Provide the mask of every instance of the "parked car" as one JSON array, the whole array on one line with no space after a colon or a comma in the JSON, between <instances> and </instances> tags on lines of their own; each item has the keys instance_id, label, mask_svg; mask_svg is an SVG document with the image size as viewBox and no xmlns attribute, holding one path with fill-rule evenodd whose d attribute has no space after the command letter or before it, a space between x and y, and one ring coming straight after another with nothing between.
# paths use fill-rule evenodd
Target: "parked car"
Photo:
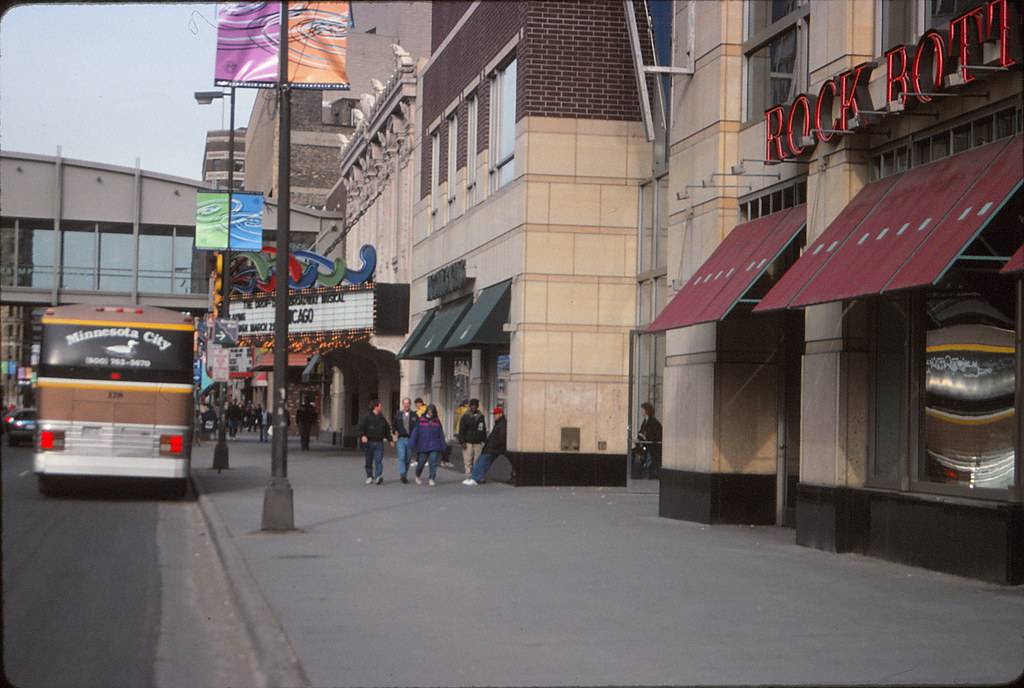
<instances>
[{"instance_id":1,"label":"parked car","mask_svg":"<svg viewBox=\"0 0 1024 688\"><path fill-rule=\"evenodd\" d=\"M15 409L5 413L3 418L8 438L8 445L13 446L25 440L32 442L34 438L36 429L36 409Z\"/></svg>"}]
</instances>

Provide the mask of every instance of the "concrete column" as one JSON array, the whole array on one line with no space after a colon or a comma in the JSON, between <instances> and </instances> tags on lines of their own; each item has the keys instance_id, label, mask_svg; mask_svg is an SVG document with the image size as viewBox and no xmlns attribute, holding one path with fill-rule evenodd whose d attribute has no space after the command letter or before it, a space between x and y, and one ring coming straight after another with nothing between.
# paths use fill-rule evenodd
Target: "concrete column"
<instances>
[{"instance_id":1,"label":"concrete column","mask_svg":"<svg viewBox=\"0 0 1024 688\"><path fill-rule=\"evenodd\" d=\"M443 408L444 376L444 359L440 356L434 356L433 375L430 384L430 394L429 403L433 403L437 406L439 413L444 418L449 416L446 412L451 410Z\"/></svg>"},{"instance_id":2,"label":"concrete column","mask_svg":"<svg viewBox=\"0 0 1024 688\"><path fill-rule=\"evenodd\" d=\"M844 334L843 318L847 315L841 302L807 308L806 352L803 359L801 437L801 482L826 486L860 486L864 484L866 465L869 409L868 400L868 363L866 351L858 350Z\"/></svg>"},{"instance_id":3,"label":"concrete column","mask_svg":"<svg viewBox=\"0 0 1024 688\"><path fill-rule=\"evenodd\" d=\"M474 348L471 352L469 394L470 398L476 398L481 400L481 408L484 408L489 403L489 398L485 393L486 384L485 379L485 374L483 368L483 359L482 350Z\"/></svg>"},{"instance_id":4,"label":"concrete column","mask_svg":"<svg viewBox=\"0 0 1024 688\"><path fill-rule=\"evenodd\" d=\"M332 369L332 390L331 395L332 399L331 414L331 430L335 433L335 437L338 444L341 445L344 434L345 426L345 399L344 376L340 368L335 366Z\"/></svg>"}]
</instances>

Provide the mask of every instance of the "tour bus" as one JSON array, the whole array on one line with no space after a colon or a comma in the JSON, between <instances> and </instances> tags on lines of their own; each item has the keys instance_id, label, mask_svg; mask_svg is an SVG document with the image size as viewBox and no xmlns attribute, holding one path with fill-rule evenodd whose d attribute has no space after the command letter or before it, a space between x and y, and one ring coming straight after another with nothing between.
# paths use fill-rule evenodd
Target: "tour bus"
<instances>
[{"instance_id":1,"label":"tour bus","mask_svg":"<svg viewBox=\"0 0 1024 688\"><path fill-rule=\"evenodd\" d=\"M42 318L42 339L37 391L38 418L34 467L41 492L48 493L63 479L74 476L163 479L179 494L184 494L190 467L191 431L193 418L192 371L194 326L192 316L161 308L115 307L73 305L47 309Z\"/></svg>"}]
</instances>

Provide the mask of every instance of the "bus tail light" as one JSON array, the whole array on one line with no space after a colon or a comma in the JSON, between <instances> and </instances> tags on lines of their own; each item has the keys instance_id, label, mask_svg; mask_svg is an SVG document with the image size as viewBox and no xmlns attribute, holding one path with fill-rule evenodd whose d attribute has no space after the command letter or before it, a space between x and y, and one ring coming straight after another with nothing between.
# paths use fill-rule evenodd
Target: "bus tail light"
<instances>
[{"instance_id":1,"label":"bus tail light","mask_svg":"<svg viewBox=\"0 0 1024 688\"><path fill-rule=\"evenodd\" d=\"M39 445L40 449L51 451L62 451L65 447L65 435L64 431L60 431L42 430L39 436Z\"/></svg>"},{"instance_id":2,"label":"bus tail light","mask_svg":"<svg viewBox=\"0 0 1024 688\"><path fill-rule=\"evenodd\" d=\"M180 455L183 450L184 441L182 436L178 435L161 435L160 440L160 453L170 455Z\"/></svg>"}]
</instances>

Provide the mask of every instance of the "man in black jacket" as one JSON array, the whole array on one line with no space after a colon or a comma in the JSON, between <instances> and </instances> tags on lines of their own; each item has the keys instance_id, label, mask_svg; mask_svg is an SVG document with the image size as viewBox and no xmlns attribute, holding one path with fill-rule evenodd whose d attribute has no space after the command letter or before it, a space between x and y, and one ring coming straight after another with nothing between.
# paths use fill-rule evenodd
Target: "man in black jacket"
<instances>
[{"instance_id":1,"label":"man in black jacket","mask_svg":"<svg viewBox=\"0 0 1024 688\"><path fill-rule=\"evenodd\" d=\"M462 448L465 467L465 472L468 478L472 473L474 463L482 453L482 447L487 437L487 424L485 416L479 409L479 399L469 399L469 408L461 417L457 429L456 438Z\"/></svg>"},{"instance_id":2,"label":"man in black jacket","mask_svg":"<svg viewBox=\"0 0 1024 688\"><path fill-rule=\"evenodd\" d=\"M484 445L480 456L476 462L471 475L463 481L462 485L477 486L484 478L496 457L506 452L507 423L503 413L503 408L499 406L493 410L495 418L493 428Z\"/></svg>"},{"instance_id":3,"label":"man in black jacket","mask_svg":"<svg viewBox=\"0 0 1024 688\"><path fill-rule=\"evenodd\" d=\"M382 470L383 448L384 442L391 439L392 432L387 420L382 413L380 401L375 400L370 403L370 411L360 419L358 426L358 432L363 446L365 459L366 485L376 482L378 486L383 484ZM391 441L392 447L395 443Z\"/></svg>"}]
</instances>

